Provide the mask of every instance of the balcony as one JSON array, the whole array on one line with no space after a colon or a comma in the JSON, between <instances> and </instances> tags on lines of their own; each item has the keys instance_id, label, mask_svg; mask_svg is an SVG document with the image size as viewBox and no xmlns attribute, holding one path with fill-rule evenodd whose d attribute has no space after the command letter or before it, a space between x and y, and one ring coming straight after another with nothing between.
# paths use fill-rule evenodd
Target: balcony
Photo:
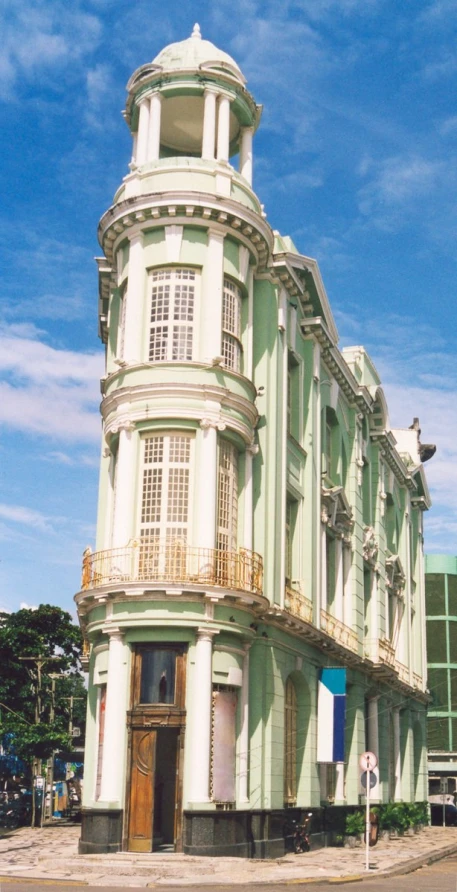
<instances>
[{"instance_id":1,"label":"balcony","mask_svg":"<svg viewBox=\"0 0 457 892\"><path fill-rule=\"evenodd\" d=\"M216 586L261 596L263 589L263 561L259 554L241 548L236 552L194 547L180 541L147 541L135 540L125 547L91 553L86 551L83 558L81 589L86 591L110 584L135 583L173 585L173 584L211 587Z\"/></svg>"},{"instance_id":2,"label":"balcony","mask_svg":"<svg viewBox=\"0 0 457 892\"><path fill-rule=\"evenodd\" d=\"M323 609L321 609L320 618L320 626L322 630L339 644L354 653L358 653L358 638L354 630L349 627Z\"/></svg>"},{"instance_id":3,"label":"balcony","mask_svg":"<svg viewBox=\"0 0 457 892\"><path fill-rule=\"evenodd\" d=\"M309 623L313 623L313 603L302 594L298 583L293 587L286 585L285 597L286 601L285 608L289 613L305 622Z\"/></svg>"}]
</instances>

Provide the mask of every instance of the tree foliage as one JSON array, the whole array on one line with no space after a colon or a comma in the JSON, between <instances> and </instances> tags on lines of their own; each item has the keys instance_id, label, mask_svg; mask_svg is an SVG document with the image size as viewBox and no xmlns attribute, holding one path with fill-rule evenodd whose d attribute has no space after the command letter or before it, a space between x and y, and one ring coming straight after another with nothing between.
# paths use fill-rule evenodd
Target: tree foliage
<instances>
[{"instance_id":1,"label":"tree foliage","mask_svg":"<svg viewBox=\"0 0 457 892\"><path fill-rule=\"evenodd\" d=\"M82 698L73 701L73 724L84 724L86 691L80 669L82 638L80 630L73 622L70 614L53 605L40 605L36 610L22 609L12 614L0 613L0 663L2 670L0 677L0 733L3 737L5 747L28 761L35 757L46 758L56 749L69 747L70 739L68 735L70 712L70 698ZM42 665L38 668L36 660L22 660L23 656L39 658ZM53 681L50 675L54 673L60 676Z\"/></svg>"}]
</instances>

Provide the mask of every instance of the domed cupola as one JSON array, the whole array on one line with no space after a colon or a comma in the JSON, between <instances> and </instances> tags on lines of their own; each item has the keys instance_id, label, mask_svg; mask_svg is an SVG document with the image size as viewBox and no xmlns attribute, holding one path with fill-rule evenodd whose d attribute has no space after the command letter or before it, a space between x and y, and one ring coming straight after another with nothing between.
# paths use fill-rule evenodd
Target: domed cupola
<instances>
[{"instance_id":1,"label":"domed cupola","mask_svg":"<svg viewBox=\"0 0 457 892\"><path fill-rule=\"evenodd\" d=\"M196 23L190 38L166 46L152 62L142 66L133 74L127 85L128 97L124 114L134 141L131 170L140 173L158 165L166 164L166 159L193 158L215 166L228 165L231 157L239 153L239 174L252 185L252 137L259 123L261 110L245 87L246 81L239 67L232 58L209 41L202 39L199 27Z\"/></svg>"}]
</instances>

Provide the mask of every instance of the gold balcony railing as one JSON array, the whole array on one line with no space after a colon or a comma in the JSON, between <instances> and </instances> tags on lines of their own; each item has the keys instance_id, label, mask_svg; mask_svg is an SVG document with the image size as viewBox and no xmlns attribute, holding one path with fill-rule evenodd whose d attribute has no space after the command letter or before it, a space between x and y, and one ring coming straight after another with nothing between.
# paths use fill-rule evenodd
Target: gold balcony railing
<instances>
[{"instance_id":1,"label":"gold balcony railing","mask_svg":"<svg viewBox=\"0 0 457 892\"><path fill-rule=\"evenodd\" d=\"M382 638L383 639L374 638L376 639L365 639L364 644L364 648L365 656L372 660L375 663L381 663L389 666L395 669L395 650L391 643L386 639Z\"/></svg>"},{"instance_id":2,"label":"gold balcony railing","mask_svg":"<svg viewBox=\"0 0 457 892\"><path fill-rule=\"evenodd\" d=\"M356 633L349 627L323 609L321 609L320 617L322 630L340 644L353 652L358 652L358 639Z\"/></svg>"},{"instance_id":3,"label":"gold balcony railing","mask_svg":"<svg viewBox=\"0 0 457 892\"><path fill-rule=\"evenodd\" d=\"M294 616L308 623L312 623L313 619L313 603L303 595L298 583L292 586L286 585L285 598L285 609Z\"/></svg>"},{"instance_id":4,"label":"gold balcony railing","mask_svg":"<svg viewBox=\"0 0 457 892\"><path fill-rule=\"evenodd\" d=\"M153 541L135 540L125 547L95 552L85 551L83 558L81 590L87 590L109 584L136 582L174 584L191 584L222 587L255 594L263 594L263 562L260 555L242 548L235 552L194 547L179 540L167 541Z\"/></svg>"}]
</instances>

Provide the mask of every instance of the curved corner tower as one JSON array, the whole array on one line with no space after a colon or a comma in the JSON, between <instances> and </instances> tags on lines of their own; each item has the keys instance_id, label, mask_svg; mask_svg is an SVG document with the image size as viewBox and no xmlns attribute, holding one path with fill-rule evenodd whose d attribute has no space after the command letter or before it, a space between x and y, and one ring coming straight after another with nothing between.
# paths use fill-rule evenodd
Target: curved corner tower
<instances>
[{"instance_id":1,"label":"curved corner tower","mask_svg":"<svg viewBox=\"0 0 457 892\"><path fill-rule=\"evenodd\" d=\"M247 700L247 673L242 678L253 619L262 606L262 557L253 552L253 495L252 472L257 416L253 379L253 275L264 268L274 238L252 188L252 139L262 111L245 88L245 80L234 60L201 37L198 24L189 39L166 47L152 62L139 68L129 80L125 119L132 133L133 150L130 170L98 228L104 257L98 260L100 287L100 334L106 346L106 373L102 382L103 445L96 552L85 552L82 591L77 597L78 609L93 644L82 851L150 850L161 842L182 848L182 808L205 808L217 796L247 802L247 725L244 717L239 755L245 773L235 785L235 767L210 783L212 708L215 692L224 721ZM239 155L239 172L229 161ZM220 690L213 691L214 677L220 681Z\"/></svg>"},{"instance_id":2,"label":"curved corner tower","mask_svg":"<svg viewBox=\"0 0 457 892\"><path fill-rule=\"evenodd\" d=\"M129 170L99 226L100 334L106 346L106 372L102 380L103 437L96 549L84 552L82 590L75 597L90 656L81 852L154 851L164 847L189 853L267 857L285 854L284 828L305 809L316 811L313 832L322 834L322 808L360 804L359 755L373 750L380 766L371 801L424 799L426 674L422 537L422 512L430 506L417 427L391 432L380 378L362 346L338 350L338 334L316 261L299 254L290 239L270 229L252 187L252 140L261 115L234 60L203 38L197 25L189 39L170 45L129 79L125 117L134 145Z\"/></svg>"}]
</instances>

